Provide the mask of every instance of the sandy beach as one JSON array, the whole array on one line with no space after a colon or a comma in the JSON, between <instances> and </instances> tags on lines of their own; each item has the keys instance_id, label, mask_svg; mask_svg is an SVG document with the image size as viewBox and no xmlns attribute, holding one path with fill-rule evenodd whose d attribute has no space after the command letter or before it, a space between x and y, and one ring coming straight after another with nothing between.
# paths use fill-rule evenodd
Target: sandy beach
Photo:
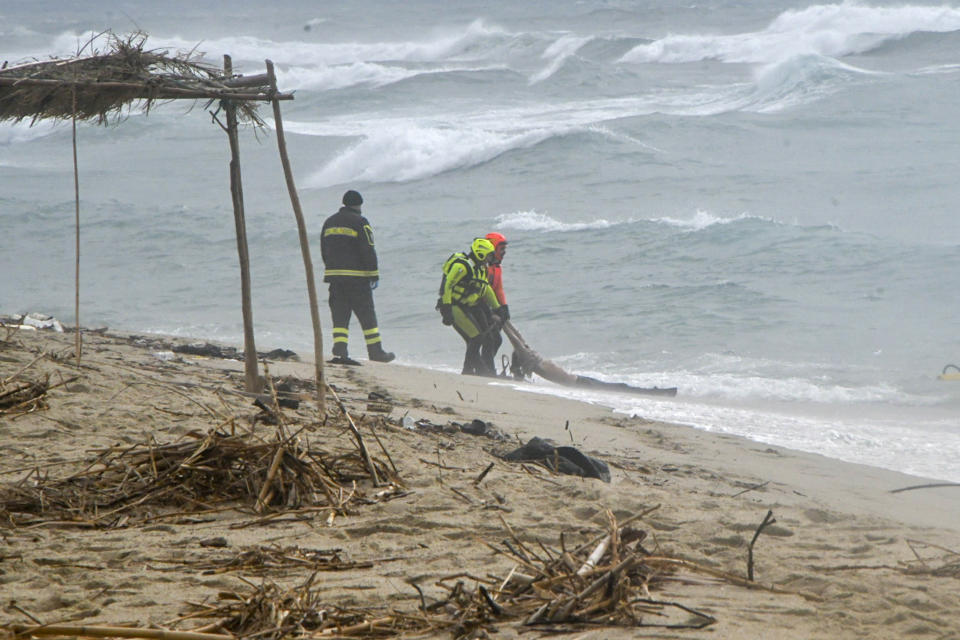
<instances>
[{"instance_id":1,"label":"sandy beach","mask_svg":"<svg viewBox=\"0 0 960 640\"><path fill-rule=\"evenodd\" d=\"M86 332L81 368L73 358L73 333L0 329L0 394L33 381L49 388L33 403L0 406L0 594L2 627L61 624L197 630L228 636L231 628L214 612L270 584L282 590L310 582L310 592L324 611L416 612L446 598L455 581L474 591L478 577L503 586L512 573L531 574L533 568L508 553L519 546L542 558L604 539L614 523L631 522L639 555L663 559L649 578L649 603L642 621L648 628L563 622L527 625L509 607L463 637L537 637L548 632L571 638L960 638L960 491L955 486L899 490L933 481L637 417L625 417L600 407L513 389L499 382L398 365L364 362L361 367L326 366L326 375L384 475L379 485L343 474L339 509L189 498L173 504L143 503L98 511L29 510L12 500L34 486L56 486L59 479L91 476L106 453L195 442L214 431L265 443L276 439L278 427L339 460L337 452L357 453L356 437L328 395L329 421L318 420L310 362L269 361L269 375L300 405L280 409L280 426L263 420L275 416L244 393L241 361L173 352L170 346L190 341ZM570 447L607 464L611 482L553 472L543 464L510 462L500 457L536 436ZM409 630L408 637L454 637L457 627ZM280 560L254 562L252 550L275 550ZM460 428L480 420L487 430L477 436ZM752 542L754 581L747 581ZM450 615L450 604L431 615Z\"/></svg>"}]
</instances>

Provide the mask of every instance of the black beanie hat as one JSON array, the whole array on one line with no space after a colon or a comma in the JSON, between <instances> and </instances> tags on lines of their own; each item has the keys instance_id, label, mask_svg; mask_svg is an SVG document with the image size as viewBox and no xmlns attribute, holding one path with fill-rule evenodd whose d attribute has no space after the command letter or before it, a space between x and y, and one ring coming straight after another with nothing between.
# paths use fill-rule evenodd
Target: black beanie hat
<instances>
[{"instance_id":1,"label":"black beanie hat","mask_svg":"<svg viewBox=\"0 0 960 640\"><path fill-rule=\"evenodd\" d=\"M363 201L362 196L356 191L352 190L348 190L343 196L342 203L347 206L358 206L362 205Z\"/></svg>"}]
</instances>

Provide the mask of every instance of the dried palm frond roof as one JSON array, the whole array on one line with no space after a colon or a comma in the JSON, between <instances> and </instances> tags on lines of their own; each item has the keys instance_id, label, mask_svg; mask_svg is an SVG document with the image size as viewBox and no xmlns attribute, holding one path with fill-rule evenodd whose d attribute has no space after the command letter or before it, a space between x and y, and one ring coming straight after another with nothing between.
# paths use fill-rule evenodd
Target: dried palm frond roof
<instances>
[{"instance_id":1,"label":"dried palm frond roof","mask_svg":"<svg viewBox=\"0 0 960 640\"><path fill-rule=\"evenodd\" d=\"M158 101L181 99L207 99L209 104L217 100L229 100L236 104L238 118L258 126L264 125L257 112L257 102L278 99L291 99L293 95L275 93L266 74L254 76L227 76L217 67L201 62L195 52L171 55L165 50L145 50L147 35L140 32L124 37L106 31L87 43L88 55L25 63L0 69L0 120L30 120L32 124L41 119L68 119L93 120L106 125L112 116L118 117L136 105L147 111ZM104 52L95 48L95 42L106 42Z\"/></svg>"}]
</instances>

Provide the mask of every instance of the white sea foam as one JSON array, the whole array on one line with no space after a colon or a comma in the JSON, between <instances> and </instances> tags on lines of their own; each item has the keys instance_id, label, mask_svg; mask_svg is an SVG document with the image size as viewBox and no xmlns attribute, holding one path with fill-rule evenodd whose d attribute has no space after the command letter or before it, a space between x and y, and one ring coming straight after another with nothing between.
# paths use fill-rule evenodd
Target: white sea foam
<instances>
[{"instance_id":1,"label":"white sea foam","mask_svg":"<svg viewBox=\"0 0 960 640\"><path fill-rule=\"evenodd\" d=\"M691 231L698 231L714 225L722 225L746 219L758 219L770 221L768 218L762 218L744 213L731 218L719 216L703 210L698 209L691 219L681 219L667 216L655 218L652 221L672 226Z\"/></svg>"},{"instance_id":2,"label":"white sea foam","mask_svg":"<svg viewBox=\"0 0 960 640\"><path fill-rule=\"evenodd\" d=\"M885 74L859 68L828 57L812 54L802 54L783 59L776 63L761 67L754 72L755 90L744 110L771 113L816 100L835 92L847 81L859 75L870 76L877 76Z\"/></svg>"},{"instance_id":3,"label":"white sea foam","mask_svg":"<svg viewBox=\"0 0 960 640\"><path fill-rule=\"evenodd\" d=\"M433 62L457 58L464 60L475 59L480 55L472 53L479 44L497 39L507 34L501 28L486 25L482 20L476 20L468 26L430 39L389 42L307 42L302 40L278 42L250 36L241 36L204 40L198 48L203 51L216 52L227 51L237 60L261 63L266 57L281 65L333 65L363 62L405 61L410 62ZM152 36L149 41L152 47L168 48L180 51L190 51L197 47L197 43L178 37Z\"/></svg>"},{"instance_id":4,"label":"white sea foam","mask_svg":"<svg viewBox=\"0 0 960 640\"><path fill-rule=\"evenodd\" d=\"M926 75L950 74L960 72L960 64L954 63L937 65L922 68L915 71L914 74L919 76Z\"/></svg>"},{"instance_id":5,"label":"white sea foam","mask_svg":"<svg viewBox=\"0 0 960 640\"><path fill-rule=\"evenodd\" d=\"M549 62L546 67L529 77L529 84L533 85L550 77L560 69L565 61L572 56L587 43L593 40L593 36L584 37L567 34L552 43L543 53L541 57Z\"/></svg>"},{"instance_id":6,"label":"white sea foam","mask_svg":"<svg viewBox=\"0 0 960 640\"><path fill-rule=\"evenodd\" d=\"M680 395L672 400L660 397L582 390L559 386L536 378L533 384L503 383L522 391L558 396L613 408L614 412L656 420L689 425L707 431L732 434L766 444L819 454L850 462L871 465L932 478L960 481L954 458L960 453L960 437L952 422L932 420L923 427L904 427L901 419L883 417L888 410L861 413L856 408L841 416L833 409L826 416L806 415L776 409L726 403L720 405L691 396L689 389L680 381ZM653 384L665 385L657 376L646 377L643 387ZM931 444L931 432L936 432L935 444Z\"/></svg>"},{"instance_id":7,"label":"white sea foam","mask_svg":"<svg viewBox=\"0 0 960 640\"><path fill-rule=\"evenodd\" d=\"M11 122L0 123L0 146L22 143L39 139L51 134L60 127L65 126L61 123L55 123L48 120L38 122L31 126L29 121L23 121L15 123Z\"/></svg>"},{"instance_id":8,"label":"white sea foam","mask_svg":"<svg viewBox=\"0 0 960 640\"><path fill-rule=\"evenodd\" d=\"M347 118L332 118L319 122L290 121L285 124L287 131L304 135L359 137L359 141L343 149L338 156L310 175L304 186L311 189L353 181L400 182L421 179L447 171L475 166L489 161L509 151L529 148L549 139L579 133L593 134L639 145L636 140L595 124L593 120L609 115L622 115L623 106L601 105L557 106L542 104L531 107L508 109L492 109L463 113L447 112L433 116L381 118L374 115L355 114Z\"/></svg>"},{"instance_id":9,"label":"white sea foam","mask_svg":"<svg viewBox=\"0 0 960 640\"><path fill-rule=\"evenodd\" d=\"M798 55L810 54L837 57L867 52L887 42L899 39L915 32L951 32L960 30L960 9L942 6L914 6L878 7L845 3L833 5L814 5L804 9L784 11L762 31L733 34L672 34L648 44L639 45L622 56L620 63L682 63L712 60L730 63L770 63Z\"/></svg>"},{"instance_id":10,"label":"white sea foam","mask_svg":"<svg viewBox=\"0 0 960 640\"><path fill-rule=\"evenodd\" d=\"M348 117L330 118L318 122L288 121L285 128L290 132L305 135L363 138L342 150L339 155L311 175L304 186L317 188L351 181L400 182L425 178L453 169L461 169L487 162L511 150L530 148L548 139L578 133L593 134L640 146L647 150L653 149L630 136L614 132L600 124L604 121L671 108L661 96L658 102L642 98L608 99L560 104L545 103L513 108L487 108L477 111L457 113L451 107L439 114L410 117L386 117L375 114L352 114ZM731 106L727 103L716 103L704 108L690 106L695 101L688 96L677 99L674 109L679 113L721 112Z\"/></svg>"},{"instance_id":11,"label":"white sea foam","mask_svg":"<svg viewBox=\"0 0 960 640\"><path fill-rule=\"evenodd\" d=\"M549 130L534 130L515 133L495 132L476 129L464 129L420 126L414 123L398 123L394 122L368 131L361 141L351 145L330 162L307 178L305 187L317 188L354 181L385 182L400 182L421 179L454 169L474 166L493 159L509 150L532 146L555 134Z\"/></svg>"},{"instance_id":12,"label":"white sea foam","mask_svg":"<svg viewBox=\"0 0 960 640\"><path fill-rule=\"evenodd\" d=\"M354 62L317 68L300 66L294 66L277 72L278 84L288 91L307 89L324 90L334 90L357 85L383 86L424 73L419 70L368 62Z\"/></svg>"},{"instance_id":13,"label":"white sea foam","mask_svg":"<svg viewBox=\"0 0 960 640\"><path fill-rule=\"evenodd\" d=\"M570 223L557 220L546 214L531 210L498 215L496 219L495 228L505 230L510 229L528 231L563 232L578 231L596 229L605 229L614 226L628 223L632 221L609 221L605 219L599 219L587 222L578 222Z\"/></svg>"}]
</instances>

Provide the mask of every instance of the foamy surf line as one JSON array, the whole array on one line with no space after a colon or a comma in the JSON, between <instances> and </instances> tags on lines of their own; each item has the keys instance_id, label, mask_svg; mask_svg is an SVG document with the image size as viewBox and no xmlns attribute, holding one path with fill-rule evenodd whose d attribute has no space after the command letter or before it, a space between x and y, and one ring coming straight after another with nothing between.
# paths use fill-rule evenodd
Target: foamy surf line
<instances>
[{"instance_id":1,"label":"foamy surf line","mask_svg":"<svg viewBox=\"0 0 960 640\"><path fill-rule=\"evenodd\" d=\"M882 423L831 419L827 420L760 410L707 404L683 397L682 388L676 400L632 396L614 393L601 393L564 388L538 379L534 384L509 381L497 381L490 384L506 386L519 391L554 396L610 408L613 412L673 424L685 425L707 432L734 435L755 442L819 455L845 462L865 465L945 481L960 482L955 460L960 451L960 435L938 430L937 447L931 447L923 437L923 433L901 427L892 420Z\"/></svg>"}]
</instances>

